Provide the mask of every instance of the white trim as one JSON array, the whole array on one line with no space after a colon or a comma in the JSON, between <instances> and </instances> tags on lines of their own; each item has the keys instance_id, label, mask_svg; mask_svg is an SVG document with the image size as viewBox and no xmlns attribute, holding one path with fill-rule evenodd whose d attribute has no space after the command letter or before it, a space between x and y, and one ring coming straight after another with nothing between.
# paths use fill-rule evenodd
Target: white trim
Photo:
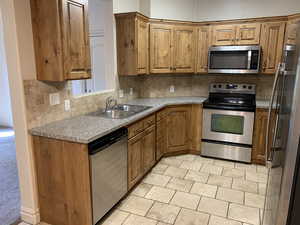
<instances>
[{"instance_id":1,"label":"white trim","mask_svg":"<svg viewBox=\"0 0 300 225\"><path fill-rule=\"evenodd\" d=\"M112 93L116 91L115 89L111 89L107 90L101 91L90 93L84 94L77 96L73 96L74 99L82 98L83 97L97 95L101 94Z\"/></svg>"},{"instance_id":2,"label":"white trim","mask_svg":"<svg viewBox=\"0 0 300 225\"><path fill-rule=\"evenodd\" d=\"M31 223L29 224L35 225L40 223L40 214L38 210L36 211L32 210L34 209L23 207L22 205L21 210L21 217L22 221L26 221L26 223Z\"/></svg>"}]
</instances>

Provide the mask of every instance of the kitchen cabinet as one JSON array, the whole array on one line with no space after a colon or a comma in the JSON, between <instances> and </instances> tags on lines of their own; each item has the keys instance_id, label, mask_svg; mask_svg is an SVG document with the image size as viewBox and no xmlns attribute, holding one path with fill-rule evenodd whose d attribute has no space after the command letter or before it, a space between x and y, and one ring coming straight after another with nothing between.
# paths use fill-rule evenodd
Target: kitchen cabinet
<instances>
[{"instance_id":1,"label":"kitchen cabinet","mask_svg":"<svg viewBox=\"0 0 300 225\"><path fill-rule=\"evenodd\" d=\"M263 24L262 27L261 37L262 55L262 73L267 74L273 74L276 72L278 64L280 63L282 57L285 31L285 23L284 21L282 22L268 22Z\"/></svg>"},{"instance_id":2,"label":"kitchen cabinet","mask_svg":"<svg viewBox=\"0 0 300 225\"><path fill-rule=\"evenodd\" d=\"M196 153L200 153L201 151L202 130L203 109L203 106L198 104L196 105L192 105L191 108L191 124L190 122L191 130L191 135L190 133L191 139L191 144L189 149L193 152Z\"/></svg>"},{"instance_id":3,"label":"kitchen cabinet","mask_svg":"<svg viewBox=\"0 0 300 225\"><path fill-rule=\"evenodd\" d=\"M156 134L157 132L156 139L156 160L160 160L166 151L167 145L167 109L163 109L157 113L157 117L156 128L157 129Z\"/></svg>"},{"instance_id":4,"label":"kitchen cabinet","mask_svg":"<svg viewBox=\"0 0 300 225\"><path fill-rule=\"evenodd\" d=\"M254 129L253 142L252 159L252 163L265 165L266 138L267 132L268 113L268 109L262 109L258 108L256 111ZM275 123L275 119L271 121L271 126L273 126L274 128ZM272 136L273 135L270 135L270 140ZM274 116L274 111L272 115ZM270 151L270 150L271 149L267 150Z\"/></svg>"},{"instance_id":5,"label":"kitchen cabinet","mask_svg":"<svg viewBox=\"0 0 300 225\"><path fill-rule=\"evenodd\" d=\"M167 150L166 148L167 153L177 152L187 150L189 150L191 140L190 136L191 132L191 106L173 106L175 107L170 107L168 108L167 119Z\"/></svg>"},{"instance_id":6,"label":"kitchen cabinet","mask_svg":"<svg viewBox=\"0 0 300 225\"><path fill-rule=\"evenodd\" d=\"M164 24L150 24L150 73L193 73L195 69L195 51L193 47L195 44L195 30L193 26L174 25Z\"/></svg>"},{"instance_id":7,"label":"kitchen cabinet","mask_svg":"<svg viewBox=\"0 0 300 225\"><path fill-rule=\"evenodd\" d=\"M116 21L117 43L117 54L118 74L121 76L126 75L130 75L149 74L149 24L148 20L149 19L138 13L125 13L116 15Z\"/></svg>"},{"instance_id":8,"label":"kitchen cabinet","mask_svg":"<svg viewBox=\"0 0 300 225\"><path fill-rule=\"evenodd\" d=\"M31 8L34 44L37 72L37 79L43 81L61 81L91 78L91 61L89 35L88 12L88 0L59 0L55 1L35 0L31 0Z\"/></svg>"},{"instance_id":9,"label":"kitchen cabinet","mask_svg":"<svg viewBox=\"0 0 300 225\"><path fill-rule=\"evenodd\" d=\"M43 137L33 136L35 166L37 179L39 208L40 219L48 224L71 225L92 225L92 212L91 187L88 147L87 145L57 140Z\"/></svg>"},{"instance_id":10,"label":"kitchen cabinet","mask_svg":"<svg viewBox=\"0 0 300 225\"><path fill-rule=\"evenodd\" d=\"M261 23L246 23L244 24L239 24L221 25L217 25L213 26L213 45L217 46L234 45L252 45L259 44L260 40Z\"/></svg>"},{"instance_id":11,"label":"kitchen cabinet","mask_svg":"<svg viewBox=\"0 0 300 225\"><path fill-rule=\"evenodd\" d=\"M296 37L297 27L297 23L299 23L300 22L300 18L293 18L295 19L291 19L287 22L286 31L286 41L285 39L286 44L292 45L296 45Z\"/></svg>"},{"instance_id":12,"label":"kitchen cabinet","mask_svg":"<svg viewBox=\"0 0 300 225\"><path fill-rule=\"evenodd\" d=\"M196 73L207 73L208 71L208 54L209 48L211 44L211 26L205 25L197 28L197 40L196 47L197 45L196 64Z\"/></svg>"},{"instance_id":13,"label":"kitchen cabinet","mask_svg":"<svg viewBox=\"0 0 300 225\"><path fill-rule=\"evenodd\" d=\"M129 126L128 131L129 129L128 152L128 188L130 189L151 169L156 162L156 132L155 119L155 115L153 115L148 117Z\"/></svg>"}]
</instances>

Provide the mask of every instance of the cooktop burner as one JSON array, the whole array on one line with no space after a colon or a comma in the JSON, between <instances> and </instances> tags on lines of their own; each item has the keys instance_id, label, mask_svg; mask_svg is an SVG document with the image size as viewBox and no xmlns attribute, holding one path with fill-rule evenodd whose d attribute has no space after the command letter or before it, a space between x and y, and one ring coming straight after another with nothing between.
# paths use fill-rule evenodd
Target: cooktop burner
<instances>
[{"instance_id":1,"label":"cooktop burner","mask_svg":"<svg viewBox=\"0 0 300 225\"><path fill-rule=\"evenodd\" d=\"M210 90L209 97L203 104L203 108L220 109L240 111L255 111L256 105L256 99L255 95L256 91L255 92L256 87L255 85L247 84L236 84L218 83L214 83L210 85Z\"/></svg>"}]
</instances>

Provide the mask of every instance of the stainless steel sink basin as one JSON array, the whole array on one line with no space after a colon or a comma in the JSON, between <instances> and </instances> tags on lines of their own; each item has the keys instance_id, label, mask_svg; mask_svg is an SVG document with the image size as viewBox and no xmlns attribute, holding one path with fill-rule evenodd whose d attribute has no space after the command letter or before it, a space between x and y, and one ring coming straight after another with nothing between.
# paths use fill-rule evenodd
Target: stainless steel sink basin
<instances>
[{"instance_id":1,"label":"stainless steel sink basin","mask_svg":"<svg viewBox=\"0 0 300 225\"><path fill-rule=\"evenodd\" d=\"M152 107L147 106L135 105L123 104L119 104L115 106L111 109L106 111L105 110L101 111L97 111L89 114L91 116L95 116L108 118L115 119L121 119L129 117L134 115L138 113L146 110Z\"/></svg>"}]
</instances>

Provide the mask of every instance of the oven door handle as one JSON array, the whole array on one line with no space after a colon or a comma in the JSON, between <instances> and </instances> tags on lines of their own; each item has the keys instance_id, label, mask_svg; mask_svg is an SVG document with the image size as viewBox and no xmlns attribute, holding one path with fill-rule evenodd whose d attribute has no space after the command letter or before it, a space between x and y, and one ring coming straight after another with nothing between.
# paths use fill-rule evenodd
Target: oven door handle
<instances>
[{"instance_id":1,"label":"oven door handle","mask_svg":"<svg viewBox=\"0 0 300 225\"><path fill-rule=\"evenodd\" d=\"M271 118L273 106L275 95L275 93L277 86L282 65L283 64L279 63L277 69L273 86L271 98L269 106L268 114L267 127L266 141L265 150L265 156L266 166L271 165L271 162L272 160L268 153L269 153L270 143L269 139L271 124ZM277 123L277 121L275 122ZM277 124L276 125L277 128Z\"/></svg>"}]
</instances>

